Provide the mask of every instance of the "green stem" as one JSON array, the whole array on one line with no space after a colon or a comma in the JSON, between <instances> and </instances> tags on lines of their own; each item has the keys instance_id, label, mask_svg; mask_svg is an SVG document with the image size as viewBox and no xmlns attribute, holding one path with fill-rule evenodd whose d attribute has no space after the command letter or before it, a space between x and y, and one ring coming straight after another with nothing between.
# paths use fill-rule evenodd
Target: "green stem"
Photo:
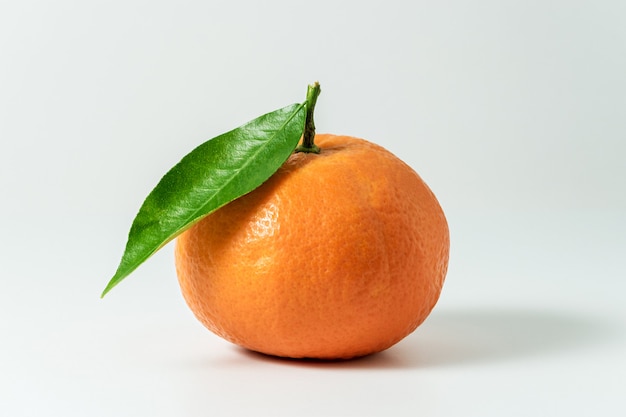
<instances>
[{"instance_id":1,"label":"green stem","mask_svg":"<svg viewBox=\"0 0 626 417\"><path fill-rule=\"evenodd\" d=\"M314 142L315 132L314 115L314 111L317 99L321 91L320 84L317 82L308 86L306 98L306 118L302 144L296 148L295 152L314 153L320 153L320 149Z\"/></svg>"}]
</instances>

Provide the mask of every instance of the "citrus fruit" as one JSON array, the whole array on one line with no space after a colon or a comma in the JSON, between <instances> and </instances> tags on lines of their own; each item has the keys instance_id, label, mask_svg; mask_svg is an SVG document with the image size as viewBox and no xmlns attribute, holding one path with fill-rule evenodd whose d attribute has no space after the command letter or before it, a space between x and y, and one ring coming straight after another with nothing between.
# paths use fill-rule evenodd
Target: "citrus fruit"
<instances>
[{"instance_id":1,"label":"citrus fruit","mask_svg":"<svg viewBox=\"0 0 626 417\"><path fill-rule=\"evenodd\" d=\"M333 359L358 357L387 349L415 330L427 317L437 302L447 270L449 251L449 232L444 214L435 196L414 170L384 148L364 140L345 136L315 135L315 142L321 153L294 153L280 169L258 188L226 205L199 221L178 237L175 250L176 269L182 294L193 313L207 328L223 338L250 350L282 357Z\"/></svg>"}]
</instances>

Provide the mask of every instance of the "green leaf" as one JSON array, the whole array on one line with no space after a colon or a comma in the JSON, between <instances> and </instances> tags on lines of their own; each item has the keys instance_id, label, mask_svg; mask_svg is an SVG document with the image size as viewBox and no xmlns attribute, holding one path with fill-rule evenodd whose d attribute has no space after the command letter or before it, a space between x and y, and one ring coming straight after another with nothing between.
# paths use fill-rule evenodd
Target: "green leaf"
<instances>
[{"instance_id":1,"label":"green leaf","mask_svg":"<svg viewBox=\"0 0 626 417\"><path fill-rule=\"evenodd\" d=\"M306 113L306 103L294 104L264 115L202 144L187 155L165 175L145 200L132 224L124 253L117 271L102 293L102 297L140 265L167 243L207 215L228 203L252 191L268 179L287 159L294 150L303 133Z\"/></svg>"}]
</instances>

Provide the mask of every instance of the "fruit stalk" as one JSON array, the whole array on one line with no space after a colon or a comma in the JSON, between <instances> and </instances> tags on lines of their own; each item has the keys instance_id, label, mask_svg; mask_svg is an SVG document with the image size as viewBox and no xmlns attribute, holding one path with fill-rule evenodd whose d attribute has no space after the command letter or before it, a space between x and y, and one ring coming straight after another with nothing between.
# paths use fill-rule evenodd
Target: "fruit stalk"
<instances>
[{"instance_id":1,"label":"fruit stalk","mask_svg":"<svg viewBox=\"0 0 626 417\"><path fill-rule=\"evenodd\" d=\"M308 86L306 98L306 118L302 144L296 148L295 152L313 153L320 154L320 149L314 142L315 133L314 112L317 99L321 91L319 82L316 82Z\"/></svg>"}]
</instances>

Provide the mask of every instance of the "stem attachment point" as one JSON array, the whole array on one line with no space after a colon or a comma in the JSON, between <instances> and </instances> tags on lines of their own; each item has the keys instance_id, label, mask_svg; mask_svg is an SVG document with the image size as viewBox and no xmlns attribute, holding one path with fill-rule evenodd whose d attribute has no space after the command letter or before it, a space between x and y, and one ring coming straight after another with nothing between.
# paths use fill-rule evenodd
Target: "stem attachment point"
<instances>
[{"instance_id":1,"label":"stem attachment point","mask_svg":"<svg viewBox=\"0 0 626 417\"><path fill-rule=\"evenodd\" d=\"M318 81L308 86L306 98L306 118L302 144L295 149L295 152L313 153L320 154L320 149L314 142L315 133L314 114L314 110L317 99L321 91L320 85Z\"/></svg>"}]
</instances>

